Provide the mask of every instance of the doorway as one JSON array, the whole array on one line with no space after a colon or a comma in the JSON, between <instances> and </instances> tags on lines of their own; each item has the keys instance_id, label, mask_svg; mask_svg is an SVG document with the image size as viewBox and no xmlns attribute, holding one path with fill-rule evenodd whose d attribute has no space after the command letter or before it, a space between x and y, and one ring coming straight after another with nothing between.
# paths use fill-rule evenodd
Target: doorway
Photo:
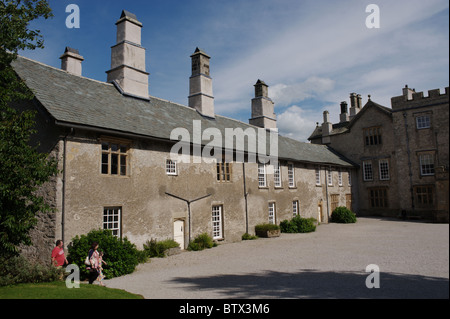
<instances>
[{"instance_id":1,"label":"doorway","mask_svg":"<svg viewBox=\"0 0 450 319\"><path fill-rule=\"evenodd\" d=\"M175 220L174 223L173 228L174 226L174 241L175 241L179 244L181 249L183 250L184 248L184 220Z\"/></svg>"},{"instance_id":2,"label":"doorway","mask_svg":"<svg viewBox=\"0 0 450 319\"><path fill-rule=\"evenodd\" d=\"M323 208L322 203L319 203L318 206L318 222L321 223L322 223L323 219Z\"/></svg>"}]
</instances>

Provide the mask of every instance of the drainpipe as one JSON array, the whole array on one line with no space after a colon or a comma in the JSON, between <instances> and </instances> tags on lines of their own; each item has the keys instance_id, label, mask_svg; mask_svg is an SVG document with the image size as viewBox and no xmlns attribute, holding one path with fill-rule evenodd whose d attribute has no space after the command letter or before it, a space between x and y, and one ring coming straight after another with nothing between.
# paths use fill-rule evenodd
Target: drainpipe
<instances>
[{"instance_id":1,"label":"drainpipe","mask_svg":"<svg viewBox=\"0 0 450 319\"><path fill-rule=\"evenodd\" d=\"M73 133L74 129L70 127L70 130L68 134L64 137L63 142L63 167L62 188L62 198L61 219L61 239L65 244L65 205L66 183L66 165L67 143L67 139L69 135Z\"/></svg>"},{"instance_id":2,"label":"drainpipe","mask_svg":"<svg viewBox=\"0 0 450 319\"><path fill-rule=\"evenodd\" d=\"M406 139L406 143L408 160L409 176L410 188L411 204L413 214L415 210L414 197L413 189L412 174L411 153L410 149L409 140L408 128L407 119L407 113L403 112L405 131Z\"/></svg>"},{"instance_id":3,"label":"drainpipe","mask_svg":"<svg viewBox=\"0 0 450 319\"><path fill-rule=\"evenodd\" d=\"M329 208L330 210L329 203L328 186L328 171L326 168L325 171L326 193L327 209L327 223L328 223L330 219ZM331 172L331 166L329 166L330 174Z\"/></svg>"},{"instance_id":4,"label":"drainpipe","mask_svg":"<svg viewBox=\"0 0 450 319\"><path fill-rule=\"evenodd\" d=\"M244 193L245 207L246 225L246 233L248 233L248 194L246 186L246 182L245 167L245 162L242 163L243 175Z\"/></svg>"}]
</instances>

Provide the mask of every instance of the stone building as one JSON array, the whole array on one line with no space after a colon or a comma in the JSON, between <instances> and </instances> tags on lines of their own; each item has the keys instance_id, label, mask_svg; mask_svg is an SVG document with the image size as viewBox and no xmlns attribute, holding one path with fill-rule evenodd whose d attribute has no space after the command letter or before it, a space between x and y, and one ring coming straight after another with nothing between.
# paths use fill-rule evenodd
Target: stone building
<instances>
[{"instance_id":1,"label":"stone building","mask_svg":"<svg viewBox=\"0 0 450 319\"><path fill-rule=\"evenodd\" d=\"M312 143L328 145L358 165L356 185L353 193L356 198L354 209L361 215L407 216L448 222L448 217L449 117L449 88L442 94L439 89L429 91L425 98L423 92L416 92L406 86L402 95L391 99L391 109L376 103L370 99L362 108L360 95L354 93L350 95L351 108L349 113L347 101L341 103L340 123L330 124L328 111L324 112L324 121L322 125L318 125L309 138Z\"/></svg>"},{"instance_id":2,"label":"stone building","mask_svg":"<svg viewBox=\"0 0 450 319\"><path fill-rule=\"evenodd\" d=\"M62 70L19 56L13 65L17 74L36 95L32 103L21 103L20 108L37 110L37 133L34 137L41 149L57 159L61 173L53 179L42 190L55 211L47 216L40 216L40 222L33 234L34 246L27 250L28 255L48 261L55 239L62 239L67 244L77 235L88 233L92 229L111 229L115 235L126 237L140 248L148 240L174 238L184 249L192 238L203 232L209 233L215 240L227 242L239 241L244 233L254 233L254 225L261 223L279 223L296 215L315 218L326 223L334 206L351 206L352 192L351 176L354 164L327 146L304 143L278 135L276 129L276 119L266 84L259 79L254 86L255 98L251 101L252 117L249 124L215 114L209 55L197 48L192 55L192 75L189 80L188 107L148 95L149 74L145 71L145 50L141 45L141 24L133 14L123 11L117 23L117 42L112 48L111 68L107 73L107 83L83 77L81 64L84 59L76 49L67 48L61 58Z\"/></svg>"}]
</instances>

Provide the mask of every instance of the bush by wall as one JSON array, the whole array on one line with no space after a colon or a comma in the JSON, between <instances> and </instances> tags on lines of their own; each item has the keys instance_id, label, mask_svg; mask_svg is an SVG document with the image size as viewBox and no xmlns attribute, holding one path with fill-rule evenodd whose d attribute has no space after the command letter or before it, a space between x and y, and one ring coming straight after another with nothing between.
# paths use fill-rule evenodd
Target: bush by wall
<instances>
[{"instance_id":1,"label":"bush by wall","mask_svg":"<svg viewBox=\"0 0 450 319\"><path fill-rule=\"evenodd\" d=\"M197 251L202 250L207 248L211 248L217 246L217 245L210 236L206 233L203 233L199 235L192 241L191 241L187 249L193 251Z\"/></svg>"},{"instance_id":2,"label":"bush by wall","mask_svg":"<svg viewBox=\"0 0 450 319\"><path fill-rule=\"evenodd\" d=\"M178 243L172 239L162 240L164 241L158 241L155 239L150 239L152 240L146 242L143 246L144 250L146 254L149 258L164 258L166 255L167 250L179 247L179 243Z\"/></svg>"},{"instance_id":3,"label":"bush by wall","mask_svg":"<svg viewBox=\"0 0 450 319\"><path fill-rule=\"evenodd\" d=\"M281 232L286 233L303 233L314 232L316 229L316 220L313 218L303 218L298 215L289 220L283 220L280 224Z\"/></svg>"},{"instance_id":4,"label":"bush by wall","mask_svg":"<svg viewBox=\"0 0 450 319\"><path fill-rule=\"evenodd\" d=\"M68 246L68 259L69 263L73 263L78 265L80 269L81 277L85 278L89 275L84 263L93 242L98 242L99 246L98 251L104 251L103 259L108 263L103 266L103 273L108 279L128 274L133 272L138 264L146 261L146 255L144 251L140 251L126 238L119 238L113 235L110 230L93 230L86 235L76 236Z\"/></svg>"},{"instance_id":5,"label":"bush by wall","mask_svg":"<svg viewBox=\"0 0 450 319\"><path fill-rule=\"evenodd\" d=\"M49 265L44 265L37 263L32 263L22 256L14 256L16 257L0 258L0 287L24 283L40 283L57 281L62 279L64 275L64 269L55 267L49 263Z\"/></svg>"},{"instance_id":6,"label":"bush by wall","mask_svg":"<svg viewBox=\"0 0 450 319\"><path fill-rule=\"evenodd\" d=\"M354 223L357 221L356 216L352 211L345 207L341 206L335 209L332 213L331 218L331 222L340 223Z\"/></svg>"}]
</instances>

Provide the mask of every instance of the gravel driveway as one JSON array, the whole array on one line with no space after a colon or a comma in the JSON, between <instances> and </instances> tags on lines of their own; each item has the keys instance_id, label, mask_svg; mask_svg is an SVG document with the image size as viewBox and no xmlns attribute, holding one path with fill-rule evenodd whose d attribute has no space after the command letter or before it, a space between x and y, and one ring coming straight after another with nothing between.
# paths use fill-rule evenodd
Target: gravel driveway
<instances>
[{"instance_id":1,"label":"gravel driveway","mask_svg":"<svg viewBox=\"0 0 450 319\"><path fill-rule=\"evenodd\" d=\"M140 294L149 299L176 299L297 298L449 298L449 225L371 218L359 218L357 224L323 224L317 227L316 232L305 234L282 234L279 238L261 239L220 245L214 248L197 252L187 252L161 259L156 258L145 264L141 264L133 274L104 281L108 287L124 289L130 292ZM370 274L365 271L369 264L376 264L379 268L380 288L366 288L366 279Z\"/></svg>"}]
</instances>

